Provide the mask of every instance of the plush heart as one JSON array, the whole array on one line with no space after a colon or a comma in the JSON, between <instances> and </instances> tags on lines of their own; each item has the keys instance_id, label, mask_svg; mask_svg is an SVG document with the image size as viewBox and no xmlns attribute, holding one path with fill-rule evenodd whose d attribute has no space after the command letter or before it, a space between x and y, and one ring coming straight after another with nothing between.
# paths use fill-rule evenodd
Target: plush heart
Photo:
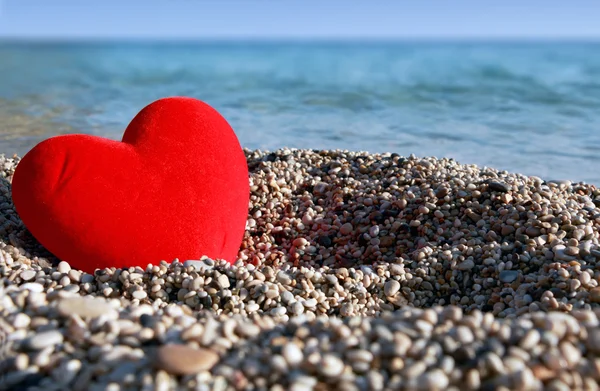
<instances>
[{"instance_id":1,"label":"plush heart","mask_svg":"<svg viewBox=\"0 0 600 391\"><path fill-rule=\"evenodd\" d=\"M141 266L179 259L198 259L203 255L232 262L236 259L244 232L249 200L248 170L245 155L234 132L225 119L215 110L199 100L183 97L173 97L159 100L145 107L128 125L121 142L88 135L67 135L52 137L35 146L19 163L13 178L12 193L15 207L25 225L37 240L53 254L73 267L91 273L97 268Z\"/></svg>"}]
</instances>

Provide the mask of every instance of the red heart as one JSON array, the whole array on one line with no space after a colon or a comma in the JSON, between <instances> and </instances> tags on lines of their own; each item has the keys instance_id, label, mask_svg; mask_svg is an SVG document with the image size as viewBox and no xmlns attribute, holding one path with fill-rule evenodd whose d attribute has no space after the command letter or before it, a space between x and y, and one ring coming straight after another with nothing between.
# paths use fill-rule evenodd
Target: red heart
<instances>
[{"instance_id":1,"label":"red heart","mask_svg":"<svg viewBox=\"0 0 600 391\"><path fill-rule=\"evenodd\" d=\"M73 267L92 273L96 268L144 266L150 263L155 264L162 260L197 259L203 255L232 262L236 259L244 232L249 200L248 170L245 155L234 132L224 118L207 104L192 98L174 97L159 100L145 107L128 125L121 142L88 135L68 135L52 137L35 146L20 162L13 177L12 190L14 205L25 225L37 240L53 254Z\"/></svg>"}]
</instances>

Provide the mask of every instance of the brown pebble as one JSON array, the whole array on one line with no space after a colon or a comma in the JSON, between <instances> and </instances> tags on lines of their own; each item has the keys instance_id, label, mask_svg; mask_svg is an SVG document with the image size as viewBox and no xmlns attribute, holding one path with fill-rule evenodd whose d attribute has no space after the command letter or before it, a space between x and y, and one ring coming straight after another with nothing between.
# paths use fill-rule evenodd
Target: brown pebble
<instances>
[{"instance_id":1,"label":"brown pebble","mask_svg":"<svg viewBox=\"0 0 600 391\"><path fill-rule=\"evenodd\" d=\"M157 351L154 362L155 366L171 374L180 375L189 375L198 373L210 369L218 362L219 358L218 354L211 350L199 348L193 348L186 345L176 344L168 344L160 347Z\"/></svg>"},{"instance_id":2,"label":"brown pebble","mask_svg":"<svg viewBox=\"0 0 600 391\"><path fill-rule=\"evenodd\" d=\"M591 302L596 303L600 303L600 287L596 287L596 288L591 289L589 293L589 298Z\"/></svg>"},{"instance_id":3,"label":"brown pebble","mask_svg":"<svg viewBox=\"0 0 600 391\"><path fill-rule=\"evenodd\" d=\"M538 365L535 365L531 368L533 373L534 377L542 381L545 381L554 377L555 377L555 371L552 370L541 364L536 364Z\"/></svg>"}]
</instances>

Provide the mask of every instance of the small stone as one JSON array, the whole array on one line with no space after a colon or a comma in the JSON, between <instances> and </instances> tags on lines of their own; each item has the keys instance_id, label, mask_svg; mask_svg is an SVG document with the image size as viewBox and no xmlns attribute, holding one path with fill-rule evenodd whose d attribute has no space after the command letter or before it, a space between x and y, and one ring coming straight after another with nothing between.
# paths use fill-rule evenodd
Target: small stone
<instances>
[{"instance_id":1,"label":"small stone","mask_svg":"<svg viewBox=\"0 0 600 391\"><path fill-rule=\"evenodd\" d=\"M586 346L588 350L592 352L597 354L600 353L600 329L598 328L590 328L592 329L588 329L588 334L586 342Z\"/></svg>"},{"instance_id":2,"label":"small stone","mask_svg":"<svg viewBox=\"0 0 600 391\"><path fill-rule=\"evenodd\" d=\"M573 368L578 364L580 360L582 355L581 351L572 344L568 342L562 342L560 345L560 351L562 354L562 356L566 361L569 368Z\"/></svg>"},{"instance_id":3,"label":"small stone","mask_svg":"<svg viewBox=\"0 0 600 391\"><path fill-rule=\"evenodd\" d=\"M344 370L345 366L342 360L336 356L332 354L325 354L322 359L320 365L318 369L323 376L327 377L336 378L341 375Z\"/></svg>"},{"instance_id":4,"label":"small stone","mask_svg":"<svg viewBox=\"0 0 600 391\"><path fill-rule=\"evenodd\" d=\"M90 274L85 273L80 276L80 282L84 284L87 283L92 283L95 281L95 277L94 276Z\"/></svg>"},{"instance_id":5,"label":"small stone","mask_svg":"<svg viewBox=\"0 0 600 391\"><path fill-rule=\"evenodd\" d=\"M488 353L486 356L485 361L488 367L493 373L497 373L500 374L504 372L504 366L501 358L495 353Z\"/></svg>"},{"instance_id":6,"label":"small stone","mask_svg":"<svg viewBox=\"0 0 600 391\"><path fill-rule=\"evenodd\" d=\"M449 384L449 380L447 375L443 371L439 369L434 369L425 373L424 373L417 378L417 389L420 390L441 391L447 389Z\"/></svg>"},{"instance_id":7,"label":"small stone","mask_svg":"<svg viewBox=\"0 0 600 391\"><path fill-rule=\"evenodd\" d=\"M20 353L14 357L14 366L18 371L22 371L26 370L29 366L29 357L28 355L24 353Z\"/></svg>"},{"instance_id":8,"label":"small stone","mask_svg":"<svg viewBox=\"0 0 600 391\"><path fill-rule=\"evenodd\" d=\"M380 230L378 225L374 225L376 226L372 226L369 230L369 236L372 238L376 238L379 234Z\"/></svg>"},{"instance_id":9,"label":"small stone","mask_svg":"<svg viewBox=\"0 0 600 391\"><path fill-rule=\"evenodd\" d=\"M510 187L506 184L502 182L494 181L490 181L488 184L488 188L492 191L502 192L505 193L509 191Z\"/></svg>"},{"instance_id":10,"label":"small stone","mask_svg":"<svg viewBox=\"0 0 600 391\"><path fill-rule=\"evenodd\" d=\"M68 273L68 277L74 282L80 282L81 280L81 274L83 274L79 271L74 269L71 269Z\"/></svg>"},{"instance_id":11,"label":"small stone","mask_svg":"<svg viewBox=\"0 0 600 391\"><path fill-rule=\"evenodd\" d=\"M470 344L474 341L474 337L473 332L466 326L461 326L463 325L456 327L455 332L456 340L462 344L463 345Z\"/></svg>"},{"instance_id":12,"label":"small stone","mask_svg":"<svg viewBox=\"0 0 600 391\"><path fill-rule=\"evenodd\" d=\"M501 282L506 283L511 283L517 280L519 274L518 271L512 270L503 270L503 271L499 273L499 278Z\"/></svg>"},{"instance_id":13,"label":"small stone","mask_svg":"<svg viewBox=\"0 0 600 391\"><path fill-rule=\"evenodd\" d=\"M596 288L591 289L589 293L589 298L591 302L596 303L600 303L600 287L596 287Z\"/></svg>"},{"instance_id":14,"label":"small stone","mask_svg":"<svg viewBox=\"0 0 600 391\"><path fill-rule=\"evenodd\" d=\"M58 272L64 274L68 273L71 269L70 265L66 262L65 261L61 261L58 265L57 268Z\"/></svg>"},{"instance_id":15,"label":"small stone","mask_svg":"<svg viewBox=\"0 0 600 391\"><path fill-rule=\"evenodd\" d=\"M298 237L300 238L296 238L293 242L293 245L298 248L303 248L309 244L308 240L302 237Z\"/></svg>"},{"instance_id":16,"label":"small stone","mask_svg":"<svg viewBox=\"0 0 600 391\"><path fill-rule=\"evenodd\" d=\"M190 347L186 345L171 344L167 344L158 348L154 361L155 368L163 370L171 374L178 375L192 375L203 371L210 370L219 360L218 354L211 350L207 349Z\"/></svg>"},{"instance_id":17,"label":"small stone","mask_svg":"<svg viewBox=\"0 0 600 391\"><path fill-rule=\"evenodd\" d=\"M80 360L72 359L73 360L63 361L59 367L52 372L53 378L57 380L60 384L67 385L71 383L75 378L79 372L82 366L82 362Z\"/></svg>"},{"instance_id":18,"label":"small stone","mask_svg":"<svg viewBox=\"0 0 600 391\"><path fill-rule=\"evenodd\" d=\"M351 223L344 223L340 228L340 233L345 236L345 235L349 235L353 230L354 229Z\"/></svg>"},{"instance_id":19,"label":"small stone","mask_svg":"<svg viewBox=\"0 0 600 391\"><path fill-rule=\"evenodd\" d=\"M37 293L42 293L44 290L44 286L41 284L33 282L29 282L22 285L21 286L22 289Z\"/></svg>"},{"instance_id":20,"label":"small stone","mask_svg":"<svg viewBox=\"0 0 600 391\"><path fill-rule=\"evenodd\" d=\"M585 236L585 231L581 229L575 229L572 233L572 237L579 241Z\"/></svg>"},{"instance_id":21,"label":"small stone","mask_svg":"<svg viewBox=\"0 0 600 391\"><path fill-rule=\"evenodd\" d=\"M530 350L536 346L539 342L541 337L539 332L534 329L532 329L527 332L523 338L520 343L521 348L525 349L526 350Z\"/></svg>"},{"instance_id":22,"label":"small stone","mask_svg":"<svg viewBox=\"0 0 600 391\"><path fill-rule=\"evenodd\" d=\"M524 233L530 237L536 237L540 235L541 233L541 232L540 228L532 226L528 226Z\"/></svg>"},{"instance_id":23,"label":"small stone","mask_svg":"<svg viewBox=\"0 0 600 391\"><path fill-rule=\"evenodd\" d=\"M286 290L282 292L281 293L281 301L285 304L287 304L294 300L294 295L290 292Z\"/></svg>"},{"instance_id":24,"label":"small stone","mask_svg":"<svg viewBox=\"0 0 600 391\"><path fill-rule=\"evenodd\" d=\"M134 299L141 300L145 299L147 297L147 293L145 291L141 290L137 290L132 293L132 296Z\"/></svg>"},{"instance_id":25,"label":"small stone","mask_svg":"<svg viewBox=\"0 0 600 391\"><path fill-rule=\"evenodd\" d=\"M270 314L273 316L277 317L278 316L282 316L286 314L287 312L286 308L284 307L275 307L270 310Z\"/></svg>"},{"instance_id":26,"label":"small stone","mask_svg":"<svg viewBox=\"0 0 600 391\"><path fill-rule=\"evenodd\" d=\"M292 279L291 278L288 274L283 271L279 271L276 276L277 281L286 286L290 285L292 283Z\"/></svg>"},{"instance_id":27,"label":"small stone","mask_svg":"<svg viewBox=\"0 0 600 391\"><path fill-rule=\"evenodd\" d=\"M353 314L354 310L354 308L352 304L350 303L345 303L341 306L340 311L340 315L342 315L344 317L350 316Z\"/></svg>"},{"instance_id":28,"label":"small stone","mask_svg":"<svg viewBox=\"0 0 600 391\"><path fill-rule=\"evenodd\" d=\"M380 240L380 247L386 247L384 248L390 247L394 245L396 241L394 237L390 236L382 236Z\"/></svg>"},{"instance_id":29,"label":"small stone","mask_svg":"<svg viewBox=\"0 0 600 391\"><path fill-rule=\"evenodd\" d=\"M399 291L401 286L399 282L395 280L389 280L385 283L384 288L384 292L386 296L393 296Z\"/></svg>"},{"instance_id":30,"label":"small stone","mask_svg":"<svg viewBox=\"0 0 600 391\"><path fill-rule=\"evenodd\" d=\"M579 249L578 247L572 246L568 246L564 251L565 254L572 256L578 255L580 250Z\"/></svg>"},{"instance_id":31,"label":"small stone","mask_svg":"<svg viewBox=\"0 0 600 391\"><path fill-rule=\"evenodd\" d=\"M437 189L435 194L437 198L444 198L449 192L448 188L444 187L441 187Z\"/></svg>"},{"instance_id":32,"label":"small stone","mask_svg":"<svg viewBox=\"0 0 600 391\"><path fill-rule=\"evenodd\" d=\"M515 230L514 226L508 225L503 225L501 231L502 236L507 236L515 232Z\"/></svg>"},{"instance_id":33,"label":"small stone","mask_svg":"<svg viewBox=\"0 0 600 391\"><path fill-rule=\"evenodd\" d=\"M288 342L284 346L282 350L282 354L285 359L290 366L296 366L300 364L303 360L303 353L301 349L297 344L292 342Z\"/></svg>"},{"instance_id":34,"label":"small stone","mask_svg":"<svg viewBox=\"0 0 600 391\"><path fill-rule=\"evenodd\" d=\"M29 350L37 351L44 349L48 347L54 346L62 343L64 339L63 335L60 331L56 330L50 330L35 334L35 335L24 341L24 346Z\"/></svg>"},{"instance_id":35,"label":"small stone","mask_svg":"<svg viewBox=\"0 0 600 391\"><path fill-rule=\"evenodd\" d=\"M471 259L466 259L466 260L460 263L456 266L458 270L465 271L473 269L475 265L474 261Z\"/></svg>"},{"instance_id":36,"label":"small stone","mask_svg":"<svg viewBox=\"0 0 600 391\"><path fill-rule=\"evenodd\" d=\"M116 318L117 316L116 310L105 300L100 298L80 296L72 297L62 299L58 302L57 309L61 315L67 317L73 315L77 315L83 318L95 318L103 315L107 315L111 318Z\"/></svg>"},{"instance_id":37,"label":"small stone","mask_svg":"<svg viewBox=\"0 0 600 391\"><path fill-rule=\"evenodd\" d=\"M13 327L17 328L18 329L23 329L28 327L31 321L30 317L27 314L23 313L18 313L15 317L12 323Z\"/></svg>"},{"instance_id":38,"label":"small stone","mask_svg":"<svg viewBox=\"0 0 600 391\"><path fill-rule=\"evenodd\" d=\"M321 236L317 239L317 243L322 246L326 248L328 248L332 245L332 241L330 237L329 239L329 236Z\"/></svg>"},{"instance_id":39,"label":"small stone","mask_svg":"<svg viewBox=\"0 0 600 391\"><path fill-rule=\"evenodd\" d=\"M36 272L30 269L29 269L22 271L20 274L21 279L24 281L29 281L35 278L36 274Z\"/></svg>"},{"instance_id":40,"label":"small stone","mask_svg":"<svg viewBox=\"0 0 600 391\"><path fill-rule=\"evenodd\" d=\"M305 300L301 303L307 308L312 308L316 306L317 304L317 300L313 298Z\"/></svg>"},{"instance_id":41,"label":"small stone","mask_svg":"<svg viewBox=\"0 0 600 391\"><path fill-rule=\"evenodd\" d=\"M325 194L329 186L327 183L323 182L319 182L314 186L314 190L313 190L315 195Z\"/></svg>"},{"instance_id":42,"label":"small stone","mask_svg":"<svg viewBox=\"0 0 600 391\"><path fill-rule=\"evenodd\" d=\"M506 203L506 204L510 203L513 199L513 198L510 194L506 193L502 194L500 198L501 198L502 202Z\"/></svg>"},{"instance_id":43,"label":"small stone","mask_svg":"<svg viewBox=\"0 0 600 391\"><path fill-rule=\"evenodd\" d=\"M430 213L429 207L428 209L426 206L422 205L420 207L419 205L418 212L421 214L426 214Z\"/></svg>"},{"instance_id":44,"label":"small stone","mask_svg":"<svg viewBox=\"0 0 600 391\"><path fill-rule=\"evenodd\" d=\"M545 381L554 378L556 375L555 371L552 370L545 366L541 364L537 364L532 367L533 376L541 381Z\"/></svg>"},{"instance_id":45,"label":"small stone","mask_svg":"<svg viewBox=\"0 0 600 391\"><path fill-rule=\"evenodd\" d=\"M225 289L230 287L230 282L228 276L224 274L222 274L217 278L217 282L218 284L221 289Z\"/></svg>"},{"instance_id":46,"label":"small stone","mask_svg":"<svg viewBox=\"0 0 600 391\"><path fill-rule=\"evenodd\" d=\"M293 315L297 316L301 315L304 311L304 306L303 304L299 302L296 302L291 305L291 311Z\"/></svg>"}]
</instances>

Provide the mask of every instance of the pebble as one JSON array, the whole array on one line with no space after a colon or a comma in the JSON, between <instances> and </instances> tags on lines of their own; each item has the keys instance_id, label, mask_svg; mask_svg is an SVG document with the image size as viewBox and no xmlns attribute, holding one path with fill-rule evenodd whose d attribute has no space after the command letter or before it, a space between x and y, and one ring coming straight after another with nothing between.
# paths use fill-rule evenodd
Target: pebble
<instances>
[{"instance_id":1,"label":"pebble","mask_svg":"<svg viewBox=\"0 0 600 391\"><path fill-rule=\"evenodd\" d=\"M44 286L38 283L35 283L29 282L22 285L21 286L23 289L28 290L31 292L38 293L42 293L44 290Z\"/></svg>"},{"instance_id":2,"label":"pebble","mask_svg":"<svg viewBox=\"0 0 600 391\"><path fill-rule=\"evenodd\" d=\"M56 330L50 330L37 333L24 341L24 345L27 349L36 351L40 350L57 345L62 343L64 339L63 335L60 331Z\"/></svg>"},{"instance_id":3,"label":"pebble","mask_svg":"<svg viewBox=\"0 0 600 391\"><path fill-rule=\"evenodd\" d=\"M104 315L111 318L116 318L116 311L107 301L100 298L88 297L68 297L60 300L57 305L57 309L60 314L67 317L72 315L76 315L85 318L95 318Z\"/></svg>"},{"instance_id":4,"label":"pebble","mask_svg":"<svg viewBox=\"0 0 600 391\"><path fill-rule=\"evenodd\" d=\"M376 226L372 226L369 230L369 236L372 238L376 238L379 234L380 230L378 225L374 225Z\"/></svg>"},{"instance_id":5,"label":"pebble","mask_svg":"<svg viewBox=\"0 0 600 391\"><path fill-rule=\"evenodd\" d=\"M147 293L145 291L141 290L137 290L132 293L132 296L134 299L141 300L145 299L147 297Z\"/></svg>"},{"instance_id":6,"label":"pebble","mask_svg":"<svg viewBox=\"0 0 600 391\"><path fill-rule=\"evenodd\" d=\"M344 370L345 365L342 360L338 357L332 354L325 354L322 359L319 368L319 372L324 376L330 378L334 378L340 376Z\"/></svg>"},{"instance_id":7,"label":"pebble","mask_svg":"<svg viewBox=\"0 0 600 391\"><path fill-rule=\"evenodd\" d=\"M167 344L158 348L154 360L154 365L159 369L163 370L168 373L176 375L191 375L196 374L202 371L209 370L219 361L219 355L210 349L195 348L184 345L172 344Z\"/></svg>"},{"instance_id":8,"label":"pebble","mask_svg":"<svg viewBox=\"0 0 600 391\"><path fill-rule=\"evenodd\" d=\"M81 280L81 272L77 270L73 269L71 269L68 273L68 277L74 282L80 282Z\"/></svg>"},{"instance_id":9,"label":"pebble","mask_svg":"<svg viewBox=\"0 0 600 391\"><path fill-rule=\"evenodd\" d=\"M221 289L228 288L230 287L230 282L228 276L224 274L221 274L217 279L218 284Z\"/></svg>"},{"instance_id":10,"label":"pebble","mask_svg":"<svg viewBox=\"0 0 600 391\"><path fill-rule=\"evenodd\" d=\"M70 265L66 262L62 261L58 264L57 268L58 272L62 273L63 274L67 274L71 269Z\"/></svg>"},{"instance_id":11,"label":"pebble","mask_svg":"<svg viewBox=\"0 0 600 391\"><path fill-rule=\"evenodd\" d=\"M302 303L305 308L312 308L316 306L317 304L317 303L316 299L312 298L311 299L305 300Z\"/></svg>"},{"instance_id":12,"label":"pebble","mask_svg":"<svg viewBox=\"0 0 600 391\"><path fill-rule=\"evenodd\" d=\"M517 280L519 274L518 271L512 270L503 270L503 271L499 273L499 278L501 282L506 283L511 283Z\"/></svg>"},{"instance_id":13,"label":"pebble","mask_svg":"<svg viewBox=\"0 0 600 391\"><path fill-rule=\"evenodd\" d=\"M457 267L458 270L465 271L473 269L475 265L474 261L472 259L468 259L458 264Z\"/></svg>"},{"instance_id":14,"label":"pebble","mask_svg":"<svg viewBox=\"0 0 600 391\"><path fill-rule=\"evenodd\" d=\"M488 184L489 189L492 191L502 192L507 193L510 189L510 187L506 184L502 182L492 181L491 180Z\"/></svg>"},{"instance_id":15,"label":"pebble","mask_svg":"<svg viewBox=\"0 0 600 391\"><path fill-rule=\"evenodd\" d=\"M468 327L464 326L458 326L455 333L457 341L462 344L465 345L470 344L474 341L474 337L473 333Z\"/></svg>"},{"instance_id":16,"label":"pebble","mask_svg":"<svg viewBox=\"0 0 600 391\"><path fill-rule=\"evenodd\" d=\"M385 283L384 288L384 292L386 296L394 296L399 291L401 286L399 282L395 280L390 280Z\"/></svg>"},{"instance_id":17,"label":"pebble","mask_svg":"<svg viewBox=\"0 0 600 391\"><path fill-rule=\"evenodd\" d=\"M288 291L283 291L280 296L281 296L281 301L285 304L287 304L294 300L294 297L292 293Z\"/></svg>"},{"instance_id":18,"label":"pebble","mask_svg":"<svg viewBox=\"0 0 600 391\"><path fill-rule=\"evenodd\" d=\"M348 223L344 223L340 228L340 233L343 235L348 235L353 231L353 227L352 224Z\"/></svg>"},{"instance_id":19,"label":"pebble","mask_svg":"<svg viewBox=\"0 0 600 391\"><path fill-rule=\"evenodd\" d=\"M300 364L303 360L303 353L300 347L296 344L292 342L288 342L282 349L282 354L286 361L290 366L296 366Z\"/></svg>"},{"instance_id":20,"label":"pebble","mask_svg":"<svg viewBox=\"0 0 600 391\"><path fill-rule=\"evenodd\" d=\"M36 274L36 272L30 269L28 269L21 272L20 276L23 281L29 281L35 278Z\"/></svg>"},{"instance_id":21,"label":"pebble","mask_svg":"<svg viewBox=\"0 0 600 391\"><path fill-rule=\"evenodd\" d=\"M525 335L521 341L520 345L521 347L522 348L526 350L530 350L537 346L541 338L541 337L540 333L536 330L535 329L531 329Z\"/></svg>"},{"instance_id":22,"label":"pebble","mask_svg":"<svg viewBox=\"0 0 600 391\"><path fill-rule=\"evenodd\" d=\"M297 316L302 314L304 311L304 307L303 303L297 302L296 302L291 305L292 308L291 309L292 314Z\"/></svg>"},{"instance_id":23,"label":"pebble","mask_svg":"<svg viewBox=\"0 0 600 391\"><path fill-rule=\"evenodd\" d=\"M30 317L27 314L23 313L19 313L17 314L16 314L14 319L12 323L12 326L18 329L21 329L26 328L30 325L31 321Z\"/></svg>"},{"instance_id":24,"label":"pebble","mask_svg":"<svg viewBox=\"0 0 600 391\"><path fill-rule=\"evenodd\" d=\"M439 369L434 369L421 375L417 379L417 389L422 390L426 390L437 391L446 390L449 384L449 380L447 376L444 372Z\"/></svg>"}]
</instances>

